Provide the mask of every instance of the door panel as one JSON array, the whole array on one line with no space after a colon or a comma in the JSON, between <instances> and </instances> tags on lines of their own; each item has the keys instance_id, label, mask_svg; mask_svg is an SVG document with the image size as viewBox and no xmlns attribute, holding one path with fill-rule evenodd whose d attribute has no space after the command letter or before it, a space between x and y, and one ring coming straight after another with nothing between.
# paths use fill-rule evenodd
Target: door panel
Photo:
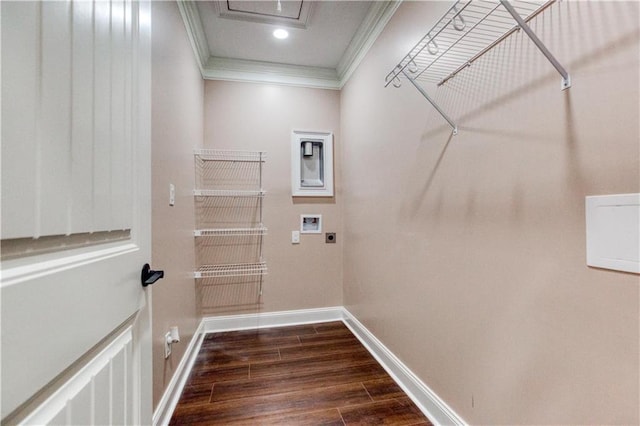
<instances>
[{"instance_id":1,"label":"door panel","mask_svg":"<svg viewBox=\"0 0 640 426\"><path fill-rule=\"evenodd\" d=\"M38 87L40 101L37 107L36 122L37 146L33 154L36 162L36 172L39 177L37 189L38 195L36 199L38 219L36 226L35 236L52 235L66 235L68 230L66 205L69 197L69 183L68 172L70 168L70 150L71 140L70 111L71 77L70 51L71 43L70 26L67 24L72 2L44 2L37 8L40 33L37 55L37 68L39 72L35 82L28 82ZM6 125L24 125L20 121Z\"/></svg>"},{"instance_id":2,"label":"door panel","mask_svg":"<svg viewBox=\"0 0 640 426\"><path fill-rule=\"evenodd\" d=\"M132 95L136 89L133 79L138 57L134 51L137 41L133 19L138 17L135 3L114 0L93 2L2 2L3 68L2 106L3 126L2 180L9 183L3 185L2 239L24 238L131 229L133 210L131 186L133 160L132 143L135 127L132 112L136 100Z\"/></svg>"},{"instance_id":3,"label":"door panel","mask_svg":"<svg viewBox=\"0 0 640 426\"><path fill-rule=\"evenodd\" d=\"M104 254L76 264L61 266L67 270L54 269L46 271L33 270L21 280L8 281L12 284L2 288L2 396L3 410L10 404L14 407L28 398L93 347L113 330L138 311L140 300L140 249L132 245L113 248L119 252L115 255L106 249Z\"/></svg>"},{"instance_id":4,"label":"door panel","mask_svg":"<svg viewBox=\"0 0 640 426\"><path fill-rule=\"evenodd\" d=\"M131 376L127 370L131 368L132 352L132 328L128 327L86 365L71 378L42 404L25 418L22 423L28 425L114 425L133 424L133 407L130 395L133 389Z\"/></svg>"},{"instance_id":5,"label":"door panel","mask_svg":"<svg viewBox=\"0 0 640 426\"><path fill-rule=\"evenodd\" d=\"M38 179L34 154L36 150L36 116L38 95L36 82L38 73L38 47L40 36L36 31L24 31L25 28L35 28L38 20L38 8L36 3L15 3L3 2L1 27L2 39L2 126L2 238L20 238L33 236L35 232L36 214L35 202L36 184ZM6 84L7 81L23 81L25 84ZM21 168L9 167L10 163L20 164ZM11 20L5 18L5 14L14 16ZM29 125L17 125L21 122L33 124ZM12 40L11 48L6 40ZM4 182L14 182L12 186Z\"/></svg>"},{"instance_id":6,"label":"door panel","mask_svg":"<svg viewBox=\"0 0 640 426\"><path fill-rule=\"evenodd\" d=\"M131 324L130 354L109 361L112 368L122 368L127 374L126 382L112 382L110 417L114 423L149 423L151 414L150 337L149 305L151 289L143 290L140 281L141 266L150 260L150 7L148 2L112 1L24 2L2 2L2 245L21 247L9 260L3 260L1 281L2 374L2 419L42 390L53 394L50 384L70 367L79 368L78 360L127 321ZM86 415L106 416L98 407L91 414L83 410L81 402L72 402L67 408L66 419L86 419ZM75 249L59 250L57 244L72 239ZM121 230L117 242L104 236ZM91 397L86 391L79 392L78 401ZM46 244L46 254L31 255ZM105 380L98 374L93 380Z\"/></svg>"},{"instance_id":7,"label":"door panel","mask_svg":"<svg viewBox=\"0 0 640 426\"><path fill-rule=\"evenodd\" d=\"M92 2L86 1L74 3L73 10L72 66L74 73L72 84L71 109L72 118L71 125L71 196L70 221L72 233L81 233L93 231L93 144L84 141L94 141L94 64L96 59L94 50L93 19L94 7Z\"/></svg>"}]
</instances>

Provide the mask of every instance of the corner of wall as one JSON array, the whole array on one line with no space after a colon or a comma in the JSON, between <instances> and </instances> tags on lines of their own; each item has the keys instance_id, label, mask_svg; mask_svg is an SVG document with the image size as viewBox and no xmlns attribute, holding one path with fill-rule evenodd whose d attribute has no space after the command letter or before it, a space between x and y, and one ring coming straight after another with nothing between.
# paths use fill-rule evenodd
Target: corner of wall
<instances>
[{"instance_id":1,"label":"corner of wall","mask_svg":"<svg viewBox=\"0 0 640 426\"><path fill-rule=\"evenodd\" d=\"M173 351L169 359L164 358L164 335L171 326L178 326L183 340L188 341L196 334L199 321L196 304L196 294L193 276L195 261L193 235L195 215L192 192L194 187L194 167L193 150L202 146L204 84L187 37L177 4L173 2L152 2L152 195L152 265L156 268L165 270L165 278L154 285L152 302L154 407L158 404L168 384L173 380L184 360L187 349L185 344L173 344ZM169 205L169 184L175 186L175 205Z\"/></svg>"}]
</instances>

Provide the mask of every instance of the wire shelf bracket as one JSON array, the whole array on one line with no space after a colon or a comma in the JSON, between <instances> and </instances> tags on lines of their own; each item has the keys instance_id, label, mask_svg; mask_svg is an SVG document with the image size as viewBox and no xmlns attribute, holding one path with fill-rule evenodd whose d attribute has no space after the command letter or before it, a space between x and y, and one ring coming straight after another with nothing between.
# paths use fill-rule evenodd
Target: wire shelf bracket
<instances>
[{"instance_id":1,"label":"wire shelf bracket","mask_svg":"<svg viewBox=\"0 0 640 426\"><path fill-rule=\"evenodd\" d=\"M513 33L521 29L561 75L561 90L571 87L571 76L529 26L527 23L557 0L521 0L512 4L507 0L457 0L426 34L385 77L385 87L392 85L397 88L402 86L401 77L406 78L427 100L449 124L453 130L453 135L457 134L458 128L456 124L428 94L418 81L429 81L441 86Z\"/></svg>"},{"instance_id":2,"label":"wire shelf bracket","mask_svg":"<svg viewBox=\"0 0 640 426\"><path fill-rule=\"evenodd\" d=\"M405 76L414 86L427 100L437 111L449 124L452 128L453 135L457 135L458 131L457 125L452 121L449 117L438 105L416 81L403 70L402 72Z\"/></svg>"},{"instance_id":3,"label":"wire shelf bracket","mask_svg":"<svg viewBox=\"0 0 640 426\"><path fill-rule=\"evenodd\" d=\"M561 86L561 90L568 89L571 85L571 80L570 76L566 70L555 57L547 48L545 44L539 39L535 33L507 0L500 0L500 2L509 13L511 14L518 25L527 35L536 46L550 62L562 77Z\"/></svg>"}]
</instances>

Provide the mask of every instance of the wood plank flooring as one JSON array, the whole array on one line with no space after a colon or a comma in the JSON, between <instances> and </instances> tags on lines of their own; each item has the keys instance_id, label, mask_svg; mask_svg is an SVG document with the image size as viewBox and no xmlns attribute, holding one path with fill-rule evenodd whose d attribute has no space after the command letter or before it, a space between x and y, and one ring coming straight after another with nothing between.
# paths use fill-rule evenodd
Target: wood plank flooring
<instances>
[{"instance_id":1,"label":"wood plank flooring","mask_svg":"<svg viewBox=\"0 0 640 426\"><path fill-rule=\"evenodd\" d=\"M431 425L429 421L395 383L342 322L207 334L170 423L174 425L331 425Z\"/></svg>"}]
</instances>

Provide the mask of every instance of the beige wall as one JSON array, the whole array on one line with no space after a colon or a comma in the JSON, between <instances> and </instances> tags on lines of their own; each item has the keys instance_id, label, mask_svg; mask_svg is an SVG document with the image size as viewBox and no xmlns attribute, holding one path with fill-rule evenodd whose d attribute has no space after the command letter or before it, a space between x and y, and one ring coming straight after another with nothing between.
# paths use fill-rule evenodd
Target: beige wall
<instances>
[{"instance_id":1,"label":"beige wall","mask_svg":"<svg viewBox=\"0 0 640 426\"><path fill-rule=\"evenodd\" d=\"M339 132L340 122L340 94L336 91L258 84L212 81L207 81L205 85L204 148L267 151L268 159L264 167L264 187L267 193L264 203L264 222L269 232L264 241L264 254L269 270L264 282L264 291L261 305L252 305L253 296L236 286L209 286L201 288L201 312L206 315L278 311L342 305L342 232L340 176L342 143ZM292 129L328 131L334 132L334 156L336 187L336 197L292 200L290 177L290 142ZM291 231L299 228L299 217L301 213L323 214L323 232L336 232L338 243L325 245L324 235L302 235L300 245L291 245Z\"/></svg>"},{"instance_id":2,"label":"beige wall","mask_svg":"<svg viewBox=\"0 0 640 426\"><path fill-rule=\"evenodd\" d=\"M401 89L383 88L383 77L449 4L434 2L404 2L341 94L343 169L345 249L344 264L345 306L465 420L474 424L638 424L639 282L637 275L588 268L585 264L585 195L640 192L639 111L639 3L595 2L557 3L532 25L571 73L574 87L562 93L559 76L522 34L515 35L442 88L428 88L460 124L459 135L452 138L445 122L408 82Z\"/></svg>"},{"instance_id":3,"label":"beige wall","mask_svg":"<svg viewBox=\"0 0 640 426\"><path fill-rule=\"evenodd\" d=\"M194 167L193 150L202 146L203 82L196 64L177 6L175 2L152 2L153 31L152 156L152 267L165 270L165 278L153 285L153 349L154 407L156 406L196 329L198 322L193 274L194 262L194 214L193 207ZM165 361L163 341L164 334L174 325L180 326L181 342L173 345L172 355ZM176 190L175 206L169 207L169 183L174 183Z\"/></svg>"}]
</instances>

